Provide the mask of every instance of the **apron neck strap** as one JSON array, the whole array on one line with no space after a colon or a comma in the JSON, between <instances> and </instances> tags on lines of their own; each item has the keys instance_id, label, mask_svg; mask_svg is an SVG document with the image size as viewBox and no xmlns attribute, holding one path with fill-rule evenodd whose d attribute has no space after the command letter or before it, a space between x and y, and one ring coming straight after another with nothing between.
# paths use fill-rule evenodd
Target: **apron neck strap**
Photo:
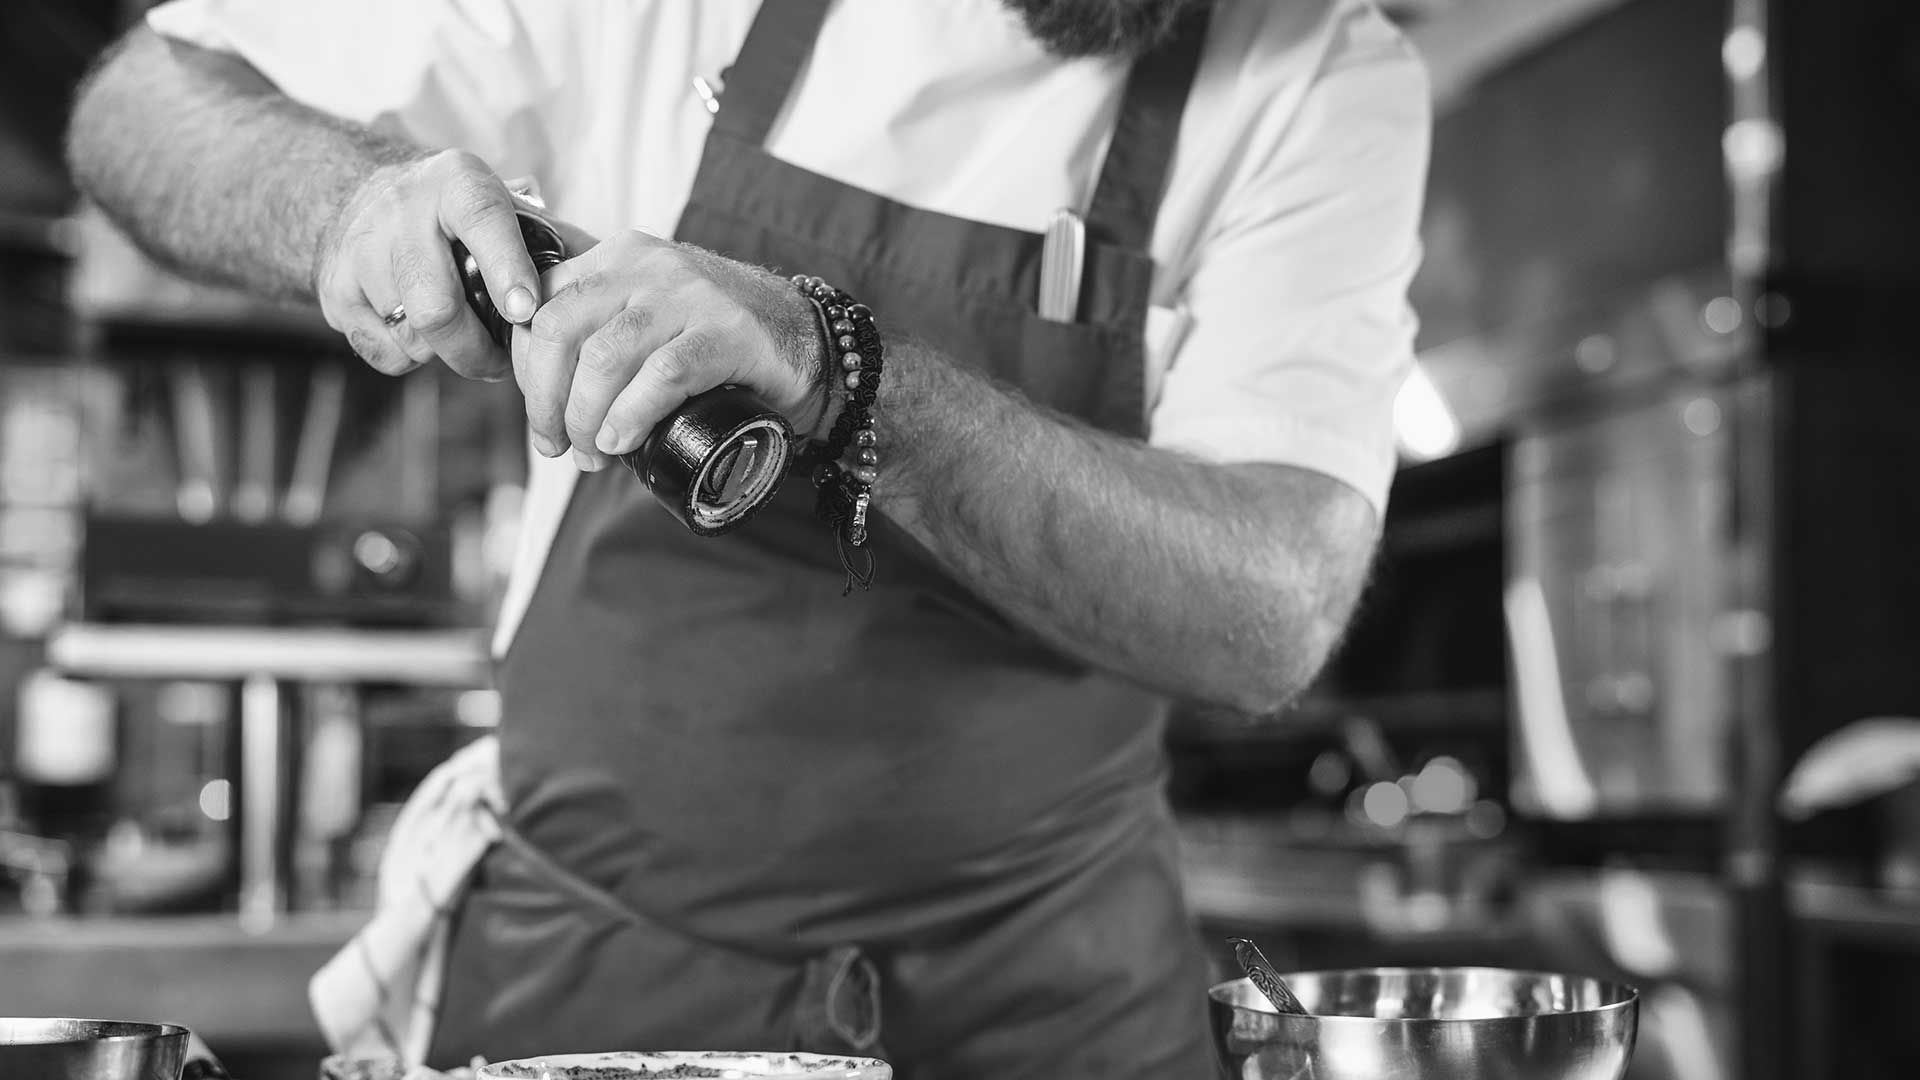
<instances>
[{"instance_id":1,"label":"apron neck strap","mask_svg":"<svg viewBox=\"0 0 1920 1080\"><path fill-rule=\"evenodd\" d=\"M810 56L831 0L763 0L737 57L723 78L720 106L714 120L714 127L750 145L763 146L800 73Z\"/></svg>"},{"instance_id":2,"label":"apron neck strap","mask_svg":"<svg viewBox=\"0 0 1920 1080\"><path fill-rule=\"evenodd\" d=\"M1171 38L1136 61L1129 75L1114 131L1087 216L1089 235L1128 250L1147 249L1173 157L1186 101L1204 49L1211 5L1205 5L1181 18Z\"/></svg>"},{"instance_id":3,"label":"apron neck strap","mask_svg":"<svg viewBox=\"0 0 1920 1080\"><path fill-rule=\"evenodd\" d=\"M1147 248L1175 148L1185 103L1205 45L1210 4L1183 17L1169 40L1137 60L1129 72L1115 128L1087 216L1091 235L1129 250ZM762 146L809 57L832 0L763 0L737 58L725 76L715 127L748 144Z\"/></svg>"}]
</instances>

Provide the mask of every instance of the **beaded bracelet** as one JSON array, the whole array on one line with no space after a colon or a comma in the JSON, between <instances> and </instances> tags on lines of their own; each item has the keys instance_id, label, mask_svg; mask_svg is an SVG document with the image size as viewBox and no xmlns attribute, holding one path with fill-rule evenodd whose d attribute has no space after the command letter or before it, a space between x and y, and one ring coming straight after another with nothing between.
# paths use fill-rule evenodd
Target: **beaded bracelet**
<instances>
[{"instance_id":1,"label":"beaded bracelet","mask_svg":"<svg viewBox=\"0 0 1920 1080\"><path fill-rule=\"evenodd\" d=\"M826 437L795 456L794 470L808 473L817 490L816 511L834 532L839 557L848 577L843 596L857 584L863 589L871 588L875 566L874 554L866 546L869 537L868 516L872 488L878 476L878 441L872 411L883 367L883 346L870 309L816 276L796 275L790 280L817 309L827 355L838 360L829 370L838 372L845 406ZM856 463L850 467L841 463L852 445ZM856 563L855 552L864 552L864 563Z\"/></svg>"}]
</instances>

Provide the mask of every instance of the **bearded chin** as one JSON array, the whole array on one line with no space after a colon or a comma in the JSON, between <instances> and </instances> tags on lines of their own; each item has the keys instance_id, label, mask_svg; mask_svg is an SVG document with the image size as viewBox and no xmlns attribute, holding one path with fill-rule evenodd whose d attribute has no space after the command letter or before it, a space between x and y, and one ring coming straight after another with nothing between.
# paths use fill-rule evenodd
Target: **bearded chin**
<instances>
[{"instance_id":1,"label":"bearded chin","mask_svg":"<svg viewBox=\"0 0 1920 1080\"><path fill-rule=\"evenodd\" d=\"M1030 34L1050 52L1063 57L1110 56L1134 56L1151 50L1169 37L1180 16L1209 0L1003 0L1007 7L1021 16Z\"/></svg>"}]
</instances>

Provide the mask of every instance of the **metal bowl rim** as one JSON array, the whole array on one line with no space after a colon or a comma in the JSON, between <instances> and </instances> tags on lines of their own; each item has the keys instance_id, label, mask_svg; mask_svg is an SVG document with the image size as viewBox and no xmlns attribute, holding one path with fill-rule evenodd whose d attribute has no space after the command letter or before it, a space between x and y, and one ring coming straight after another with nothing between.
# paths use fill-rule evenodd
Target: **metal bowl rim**
<instances>
[{"instance_id":1,"label":"metal bowl rim","mask_svg":"<svg viewBox=\"0 0 1920 1080\"><path fill-rule=\"evenodd\" d=\"M1416 1025L1495 1024L1534 1022L1551 1017L1593 1016L1637 1008L1640 994L1636 987L1625 982L1572 973L1470 966L1408 967L1382 966L1307 970L1280 973L1283 979L1323 976L1436 974L1449 972L1490 974L1521 977L1575 979L1599 984L1605 992L1621 994L1620 999L1594 1008L1480 1018L1450 1017L1374 1017L1337 1014L1311 1014L1301 1018L1319 1023ZM1245 976L1213 984L1208 990L1209 1001L1222 1006L1286 1020L1296 1018L1271 1008L1254 1008L1222 997L1227 988L1253 984Z\"/></svg>"},{"instance_id":2,"label":"metal bowl rim","mask_svg":"<svg viewBox=\"0 0 1920 1080\"><path fill-rule=\"evenodd\" d=\"M85 1036L30 1042L0 1043L0 1048L17 1047L63 1046L78 1044L131 1041L191 1036L190 1029L182 1025L164 1022L113 1020L93 1018L42 1016L0 1016L0 1025L10 1021L29 1021L60 1024L114 1026L149 1029L144 1031L129 1031L118 1034Z\"/></svg>"}]
</instances>

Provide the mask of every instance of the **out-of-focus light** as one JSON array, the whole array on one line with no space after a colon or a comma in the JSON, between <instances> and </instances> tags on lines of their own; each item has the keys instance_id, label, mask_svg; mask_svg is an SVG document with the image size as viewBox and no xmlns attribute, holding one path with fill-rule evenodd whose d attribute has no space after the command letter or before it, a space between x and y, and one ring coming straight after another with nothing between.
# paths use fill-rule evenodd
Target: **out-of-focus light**
<instances>
[{"instance_id":1,"label":"out-of-focus light","mask_svg":"<svg viewBox=\"0 0 1920 1080\"><path fill-rule=\"evenodd\" d=\"M216 683L185 681L175 681L162 685L155 694L155 710L159 717L168 723L185 726L203 726L215 724L224 719L228 706L229 687Z\"/></svg>"},{"instance_id":2,"label":"out-of-focus light","mask_svg":"<svg viewBox=\"0 0 1920 1080\"><path fill-rule=\"evenodd\" d=\"M1767 49L1766 37L1757 28L1750 26L1740 26L1729 32L1723 42L1722 57L1726 72L1735 79L1744 80L1756 77L1765 61Z\"/></svg>"},{"instance_id":3,"label":"out-of-focus light","mask_svg":"<svg viewBox=\"0 0 1920 1080\"><path fill-rule=\"evenodd\" d=\"M231 783L225 779L217 779L206 782L199 793L198 804L203 814L213 822L226 822L231 817Z\"/></svg>"},{"instance_id":4,"label":"out-of-focus light","mask_svg":"<svg viewBox=\"0 0 1920 1080\"><path fill-rule=\"evenodd\" d=\"M1364 828L1370 824L1364 806L1366 795L1368 790L1365 786L1350 791L1345 802L1344 813L1347 821L1354 826Z\"/></svg>"},{"instance_id":5,"label":"out-of-focus light","mask_svg":"<svg viewBox=\"0 0 1920 1080\"><path fill-rule=\"evenodd\" d=\"M1601 374L1613 368L1617 358L1617 352L1613 339L1606 334L1593 334L1582 339L1575 347L1574 356L1576 365L1582 371L1589 374Z\"/></svg>"},{"instance_id":6,"label":"out-of-focus light","mask_svg":"<svg viewBox=\"0 0 1920 1080\"><path fill-rule=\"evenodd\" d=\"M1410 807L1406 792L1396 783L1379 781L1365 789L1361 807L1368 821L1382 828L1393 828L1404 822L1409 813Z\"/></svg>"},{"instance_id":7,"label":"out-of-focus light","mask_svg":"<svg viewBox=\"0 0 1920 1080\"><path fill-rule=\"evenodd\" d=\"M1709 301L1702 310L1702 320L1707 328L1717 334L1729 334L1738 329L1742 320L1742 312L1739 302L1730 297L1722 296Z\"/></svg>"},{"instance_id":8,"label":"out-of-focus light","mask_svg":"<svg viewBox=\"0 0 1920 1080\"><path fill-rule=\"evenodd\" d=\"M1464 817L1464 825L1469 834L1478 839L1488 840L1499 836L1505 829L1507 817L1505 810L1496 802L1489 800L1480 800L1470 807Z\"/></svg>"},{"instance_id":9,"label":"out-of-focus light","mask_svg":"<svg viewBox=\"0 0 1920 1080\"><path fill-rule=\"evenodd\" d=\"M1636 974L1651 978L1665 978L1678 967L1679 954L1666 925L1660 891L1650 877L1633 870L1614 869L1602 873L1598 893L1598 907L1602 932L1614 960Z\"/></svg>"},{"instance_id":10,"label":"out-of-focus light","mask_svg":"<svg viewBox=\"0 0 1920 1080\"><path fill-rule=\"evenodd\" d=\"M1309 785L1317 793L1324 796L1336 795L1345 790L1351 779L1351 768L1344 756L1329 749L1317 756L1309 770Z\"/></svg>"},{"instance_id":11,"label":"out-of-focus light","mask_svg":"<svg viewBox=\"0 0 1920 1080\"><path fill-rule=\"evenodd\" d=\"M455 703L455 712L458 722L466 727L488 729L498 726L502 712L500 697L496 690L469 690L460 694Z\"/></svg>"},{"instance_id":12,"label":"out-of-focus light","mask_svg":"<svg viewBox=\"0 0 1920 1080\"><path fill-rule=\"evenodd\" d=\"M1718 431L1721 425L1722 415L1719 405L1712 398L1701 397L1690 400L1682 409L1682 421L1686 428L1695 435L1703 437L1711 435Z\"/></svg>"},{"instance_id":13,"label":"out-of-focus light","mask_svg":"<svg viewBox=\"0 0 1920 1080\"><path fill-rule=\"evenodd\" d=\"M1792 314L1792 307L1790 299L1782 293L1770 291L1759 296L1755 302L1755 317L1760 326L1770 329L1777 329L1784 326L1790 321Z\"/></svg>"},{"instance_id":14,"label":"out-of-focus light","mask_svg":"<svg viewBox=\"0 0 1920 1080\"><path fill-rule=\"evenodd\" d=\"M1394 420L1397 440L1404 455L1418 461L1430 460L1445 456L1459 448L1462 432L1457 419L1422 366L1416 362L1399 392L1394 403Z\"/></svg>"},{"instance_id":15,"label":"out-of-focus light","mask_svg":"<svg viewBox=\"0 0 1920 1080\"><path fill-rule=\"evenodd\" d=\"M1546 814L1563 821L1590 818L1600 807L1599 787L1588 773L1568 717L1553 623L1549 615L1544 587L1537 578L1525 577L1510 583L1504 597L1508 639L1512 655L1522 752L1537 798Z\"/></svg>"},{"instance_id":16,"label":"out-of-focus light","mask_svg":"<svg viewBox=\"0 0 1920 1080\"><path fill-rule=\"evenodd\" d=\"M1769 650L1771 645L1771 618L1764 612L1751 609L1739 609L1722 613L1714 618L1711 628L1711 638L1715 646L1725 655L1745 657L1757 656Z\"/></svg>"},{"instance_id":17,"label":"out-of-focus light","mask_svg":"<svg viewBox=\"0 0 1920 1080\"><path fill-rule=\"evenodd\" d=\"M1429 761L1412 781L1410 793L1413 807L1423 812L1441 814L1458 814L1469 808L1475 794L1475 784L1462 764L1452 757L1440 756Z\"/></svg>"},{"instance_id":18,"label":"out-of-focus light","mask_svg":"<svg viewBox=\"0 0 1920 1080\"><path fill-rule=\"evenodd\" d=\"M1728 127L1723 134L1723 154L1729 170L1736 180L1753 181L1777 171L1784 156L1784 135L1778 124L1770 120L1751 118L1738 121Z\"/></svg>"},{"instance_id":19,"label":"out-of-focus light","mask_svg":"<svg viewBox=\"0 0 1920 1080\"><path fill-rule=\"evenodd\" d=\"M181 485L176 496L176 508L181 518L190 523L203 524L212 519L218 506L212 487L203 481L188 481Z\"/></svg>"},{"instance_id":20,"label":"out-of-focus light","mask_svg":"<svg viewBox=\"0 0 1920 1080\"><path fill-rule=\"evenodd\" d=\"M1631 672L1615 679L1615 699L1622 710L1630 714L1643 715L1651 710L1655 697L1655 688L1651 678L1643 672Z\"/></svg>"},{"instance_id":21,"label":"out-of-focus light","mask_svg":"<svg viewBox=\"0 0 1920 1080\"><path fill-rule=\"evenodd\" d=\"M402 559L400 549L391 538L377 531L367 531L358 536L353 545L353 553L357 562L366 569L378 575L389 574L399 567Z\"/></svg>"},{"instance_id":22,"label":"out-of-focus light","mask_svg":"<svg viewBox=\"0 0 1920 1080\"><path fill-rule=\"evenodd\" d=\"M0 571L0 629L15 637L30 638L46 634L58 623L65 610L66 596L66 582L60 574L35 569Z\"/></svg>"}]
</instances>

